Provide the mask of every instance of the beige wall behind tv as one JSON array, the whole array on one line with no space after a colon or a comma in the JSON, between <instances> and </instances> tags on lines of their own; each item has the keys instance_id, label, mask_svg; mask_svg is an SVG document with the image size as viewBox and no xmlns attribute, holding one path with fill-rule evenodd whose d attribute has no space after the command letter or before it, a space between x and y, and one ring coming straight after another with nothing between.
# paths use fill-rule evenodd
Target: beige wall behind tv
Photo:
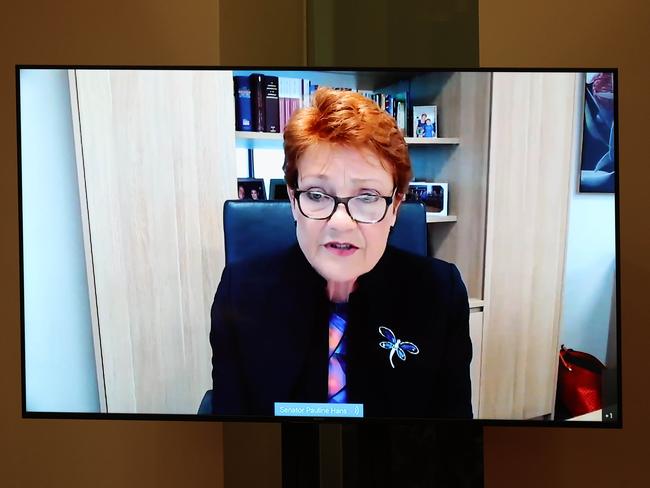
<instances>
[{"instance_id":1,"label":"beige wall behind tv","mask_svg":"<svg viewBox=\"0 0 650 488\"><path fill-rule=\"evenodd\" d=\"M222 428L220 423L138 421L60 420L21 420L19 275L15 73L15 63L66 64L156 65L161 64L216 64L219 60L218 29L219 17L218 0L179 1L131 0L96 1L74 0L55 2L44 0L4 1L0 21L0 270L0 486L99 487L136 487L223 486L223 465Z\"/></svg>"},{"instance_id":2,"label":"beige wall behind tv","mask_svg":"<svg viewBox=\"0 0 650 488\"><path fill-rule=\"evenodd\" d=\"M266 458L245 459L250 455L245 446L228 440L224 454L221 424L197 422L38 420L21 420L17 178L16 169L15 63L63 64L210 65L222 61L235 64L254 63L258 45L265 39L261 30L252 29L240 7L252 13L254 0L236 6L234 0L153 1L147 0L107 2L28 0L5 5L0 20L0 177L0 325L0 486L126 486L224 486L224 466L255 466L250 475L262 486L279 486L279 457L272 444L265 445ZM647 256L650 240L645 223L650 212L647 189L650 178L646 135L650 101L646 93L650 72L645 51L650 43L650 7L644 0L523 2L515 0L480 0L480 53L482 66L618 66L620 70L620 133L622 306L625 419L623 431L552 429L487 428L485 432L485 486L636 486L646 478L643 465L650 429L644 405L649 404L645 347L650 343L650 309L643 303L650 272ZM297 0L277 0L263 3L280 6L293 27L277 30L276 51L269 49L266 64L302 64L305 54L304 33L298 25L304 13ZM273 437L272 428L247 424L240 429L267 440ZM235 42L238 29L250 31L247 43Z\"/></svg>"},{"instance_id":3,"label":"beige wall behind tv","mask_svg":"<svg viewBox=\"0 0 650 488\"><path fill-rule=\"evenodd\" d=\"M645 296L650 281L648 217L650 202L647 197L650 174L648 151L648 117L650 113L650 98L647 93L650 76L647 49L650 44L650 4L643 0L624 0L617 2L594 0L523 2L515 0L479 0L481 66L526 67L619 67L619 168L620 188L621 299L623 395L623 430L488 428L484 430L486 487L509 486L545 487L554 486L574 486L611 487L640 486L647 483L647 446L650 434L647 350L650 339L650 313Z\"/></svg>"}]
</instances>

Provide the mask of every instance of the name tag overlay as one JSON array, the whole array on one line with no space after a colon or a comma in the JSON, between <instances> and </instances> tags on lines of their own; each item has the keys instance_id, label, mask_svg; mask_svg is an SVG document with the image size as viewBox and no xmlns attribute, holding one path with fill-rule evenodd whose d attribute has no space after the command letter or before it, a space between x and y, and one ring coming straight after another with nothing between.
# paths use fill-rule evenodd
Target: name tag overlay
<instances>
[{"instance_id":1,"label":"name tag overlay","mask_svg":"<svg viewBox=\"0 0 650 488\"><path fill-rule=\"evenodd\" d=\"M276 402L274 405L274 415L280 417L336 417L359 418L363 418L363 404L329 403L304 403L282 402Z\"/></svg>"}]
</instances>

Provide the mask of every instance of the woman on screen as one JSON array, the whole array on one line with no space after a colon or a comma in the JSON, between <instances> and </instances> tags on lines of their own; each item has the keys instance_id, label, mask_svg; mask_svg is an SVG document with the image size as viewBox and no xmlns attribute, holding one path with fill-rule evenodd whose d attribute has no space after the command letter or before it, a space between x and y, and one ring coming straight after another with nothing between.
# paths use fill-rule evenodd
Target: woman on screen
<instances>
[{"instance_id":1,"label":"woman on screen","mask_svg":"<svg viewBox=\"0 0 650 488\"><path fill-rule=\"evenodd\" d=\"M226 266L212 306L211 344L213 349L213 412L220 415L273 416L275 402L363 403L365 417L434 418L471 417L469 312L466 288L455 265L431 258L418 256L387 246L388 235L395 223L412 174L407 145L393 118L371 101L354 92L318 89L311 107L296 112L284 131L285 162L284 171L299 244L281 254Z\"/></svg>"}]
</instances>

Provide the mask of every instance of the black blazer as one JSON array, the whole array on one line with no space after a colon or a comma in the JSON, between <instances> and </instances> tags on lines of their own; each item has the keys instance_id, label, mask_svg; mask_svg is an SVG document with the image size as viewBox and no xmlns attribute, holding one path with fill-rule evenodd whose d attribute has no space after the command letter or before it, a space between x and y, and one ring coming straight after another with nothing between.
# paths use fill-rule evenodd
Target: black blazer
<instances>
[{"instance_id":1,"label":"black blazer","mask_svg":"<svg viewBox=\"0 0 650 488\"><path fill-rule=\"evenodd\" d=\"M472 418L469 368L472 352L469 334L469 310L467 292L456 266L437 259L420 257L389 246L374 269L358 278L358 287L350 296L348 309L346 373L347 399L348 403L364 403L364 417L437 418ZM274 402L327 402L328 321L332 306L326 294L326 281L314 270L297 245L280 254L226 266L212 306L210 339L213 352L213 412L218 415L255 416L274 416ZM379 342L387 340L377 331L380 326L389 327L398 339L416 344L420 350L418 355L407 354L405 362L394 356L394 369L389 362L389 351L380 347Z\"/></svg>"}]
</instances>

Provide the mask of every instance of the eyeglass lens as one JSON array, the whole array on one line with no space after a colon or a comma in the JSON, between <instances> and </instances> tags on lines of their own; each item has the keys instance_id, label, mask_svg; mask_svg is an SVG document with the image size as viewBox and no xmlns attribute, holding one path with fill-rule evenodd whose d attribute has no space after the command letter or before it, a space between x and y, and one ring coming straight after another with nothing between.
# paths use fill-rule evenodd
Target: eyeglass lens
<instances>
[{"instance_id":1,"label":"eyeglass lens","mask_svg":"<svg viewBox=\"0 0 650 488\"><path fill-rule=\"evenodd\" d=\"M381 219L385 213L387 203L385 199L379 196L371 195L361 195L349 200L348 205L349 213L354 220L361 222L375 222ZM310 192L300 193L300 204L302 212L309 218L318 219L324 219L332 215L334 209L335 201L331 196L320 192Z\"/></svg>"}]
</instances>

